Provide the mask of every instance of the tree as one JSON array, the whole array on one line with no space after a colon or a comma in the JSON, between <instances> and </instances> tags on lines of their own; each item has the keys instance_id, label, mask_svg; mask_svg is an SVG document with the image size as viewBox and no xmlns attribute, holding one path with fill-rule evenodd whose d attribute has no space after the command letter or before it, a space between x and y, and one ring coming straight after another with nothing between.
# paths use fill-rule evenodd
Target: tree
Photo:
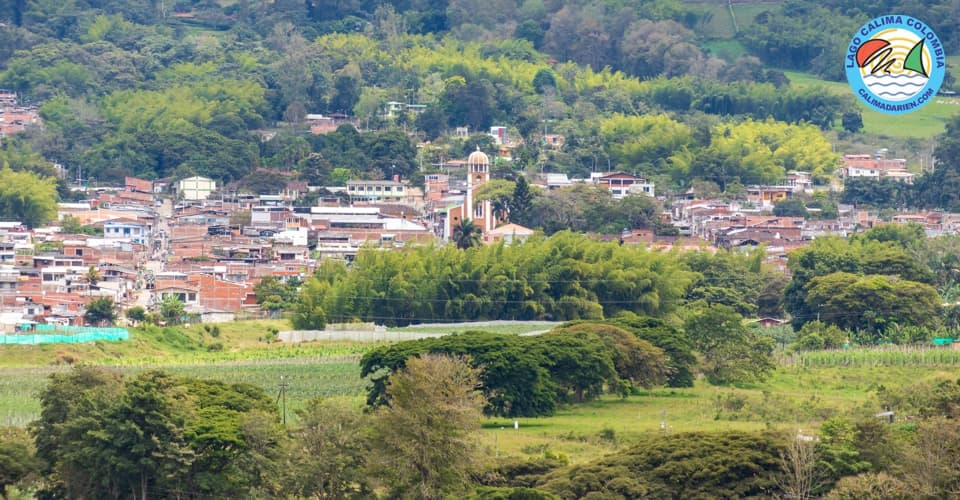
<instances>
[{"instance_id":1,"label":"tree","mask_svg":"<svg viewBox=\"0 0 960 500\"><path fill-rule=\"evenodd\" d=\"M56 204L58 199L55 180L51 178L42 178L30 172L23 171L17 172L10 169L9 165L5 164L3 169L0 169L0 217L19 221L28 227L34 228L44 224L53 219L56 214Z\"/></svg>"},{"instance_id":2,"label":"tree","mask_svg":"<svg viewBox=\"0 0 960 500\"><path fill-rule=\"evenodd\" d=\"M452 240L457 248L464 250L480 244L481 234L481 229L470 218L463 218L460 223L454 226Z\"/></svg>"},{"instance_id":3,"label":"tree","mask_svg":"<svg viewBox=\"0 0 960 500\"><path fill-rule=\"evenodd\" d=\"M543 93L546 87L556 87L556 80L552 71L548 69L544 68L539 70L534 77L532 83L537 93Z\"/></svg>"},{"instance_id":4,"label":"tree","mask_svg":"<svg viewBox=\"0 0 960 500\"><path fill-rule=\"evenodd\" d=\"M618 382L617 375L612 359L614 352L599 338L592 332L577 329L572 332L559 331L557 335L543 335L534 346L545 360L549 360L548 368L554 381L559 387L560 400L578 403L594 399L602 394L605 387L617 387Z\"/></svg>"},{"instance_id":5,"label":"tree","mask_svg":"<svg viewBox=\"0 0 960 500\"><path fill-rule=\"evenodd\" d=\"M813 499L815 492L820 486L817 474L818 457L815 444L801 439L800 435L788 437L786 447L780 454L782 473L778 482L785 498L801 500Z\"/></svg>"},{"instance_id":6,"label":"tree","mask_svg":"<svg viewBox=\"0 0 960 500\"><path fill-rule=\"evenodd\" d=\"M834 488L830 490L824 498L828 500L858 500L866 498L889 499L905 499L912 498L918 493L911 486L897 478L885 472L871 472L850 476L846 476L840 479Z\"/></svg>"},{"instance_id":7,"label":"tree","mask_svg":"<svg viewBox=\"0 0 960 500\"><path fill-rule=\"evenodd\" d=\"M773 357L773 340L758 335L745 327L742 318L733 308L720 304L708 306L692 313L685 321L684 328L697 350L703 357L703 369L709 381L715 384L724 384L765 379L775 368Z\"/></svg>"},{"instance_id":8,"label":"tree","mask_svg":"<svg viewBox=\"0 0 960 500\"><path fill-rule=\"evenodd\" d=\"M0 492L6 492L8 487L16 484L32 475L38 476L42 465L36 456L36 450L30 435L26 429L11 427L0 427Z\"/></svg>"},{"instance_id":9,"label":"tree","mask_svg":"<svg viewBox=\"0 0 960 500\"><path fill-rule=\"evenodd\" d=\"M130 320L138 323L143 322L146 318L146 310L141 306L134 306L129 308L125 312L125 316Z\"/></svg>"},{"instance_id":10,"label":"tree","mask_svg":"<svg viewBox=\"0 0 960 500\"><path fill-rule=\"evenodd\" d=\"M827 324L820 321L812 321L805 323L797 334L797 339L794 345L797 349L806 350L829 349L835 349L843 347L845 343L849 342L849 333L845 332L835 325L831 324Z\"/></svg>"},{"instance_id":11,"label":"tree","mask_svg":"<svg viewBox=\"0 0 960 500\"><path fill-rule=\"evenodd\" d=\"M84 314L84 318L87 323L95 325L112 324L116 321L116 305L111 297L100 297L88 303Z\"/></svg>"},{"instance_id":12,"label":"tree","mask_svg":"<svg viewBox=\"0 0 960 500\"><path fill-rule=\"evenodd\" d=\"M178 324L180 323L185 312L184 304L178 296L171 294L166 295L161 303L160 313L164 320L171 324Z\"/></svg>"},{"instance_id":13,"label":"tree","mask_svg":"<svg viewBox=\"0 0 960 500\"><path fill-rule=\"evenodd\" d=\"M294 328L301 329L316 329L320 330L324 329L327 323L327 316L324 307L324 301L330 290L330 283L311 276L304 284L301 290L299 298L294 307L292 321Z\"/></svg>"},{"instance_id":14,"label":"tree","mask_svg":"<svg viewBox=\"0 0 960 500\"><path fill-rule=\"evenodd\" d=\"M776 488L776 479L780 471L779 455L783 445L779 438L768 433L746 433L737 431L710 433L671 433L663 436L646 435L634 446L590 462L560 469L538 478L535 487L568 498L746 498L768 497Z\"/></svg>"},{"instance_id":15,"label":"tree","mask_svg":"<svg viewBox=\"0 0 960 500\"><path fill-rule=\"evenodd\" d=\"M842 477L869 471L871 464L861 458L857 445L856 429L852 422L840 417L834 417L821 424L820 431L820 439L817 443L815 452L819 458L817 466L819 475L824 481L824 486L831 486Z\"/></svg>"},{"instance_id":16,"label":"tree","mask_svg":"<svg viewBox=\"0 0 960 500\"><path fill-rule=\"evenodd\" d=\"M313 399L307 403L306 407L297 411L301 426L293 432L295 445L291 454L292 462L287 479L287 491L303 497L326 498L343 498L354 495L370 494L369 476L364 471L370 452L370 445L367 434L369 420L360 408L346 401L333 399Z\"/></svg>"},{"instance_id":17,"label":"tree","mask_svg":"<svg viewBox=\"0 0 960 500\"><path fill-rule=\"evenodd\" d=\"M624 311L611 318L607 322L631 332L640 339L648 341L653 345L663 350L667 357L669 373L667 384L671 387L693 387L694 375L692 371L697 362L690 339L686 333L657 318L639 316L631 312Z\"/></svg>"},{"instance_id":18,"label":"tree","mask_svg":"<svg viewBox=\"0 0 960 500\"><path fill-rule=\"evenodd\" d=\"M863 124L862 115L858 109L853 111L847 111L842 114L841 120L843 129L851 133L856 133L862 130L864 125Z\"/></svg>"},{"instance_id":19,"label":"tree","mask_svg":"<svg viewBox=\"0 0 960 500\"><path fill-rule=\"evenodd\" d=\"M88 285L88 289L92 290L99 283L101 276L99 271L92 263L86 272L82 275L81 279Z\"/></svg>"},{"instance_id":20,"label":"tree","mask_svg":"<svg viewBox=\"0 0 960 500\"><path fill-rule=\"evenodd\" d=\"M647 388L665 384L670 371L666 356L663 350L619 327L597 323L577 323L554 330L554 332L571 334L584 333L597 336L607 348L617 374L621 381Z\"/></svg>"},{"instance_id":21,"label":"tree","mask_svg":"<svg viewBox=\"0 0 960 500\"><path fill-rule=\"evenodd\" d=\"M480 448L477 439L484 400L478 389L478 371L470 366L467 360L443 355L424 355L408 360L405 368L391 376L387 394L388 405L381 407L374 416L372 437L374 468L388 478L392 497L437 499L465 492L469 483L470 472L477 466Z\"/></svg>"},{"instance_id":22,"label":"tree","mask_svg":"<svg viewBox=\"0 0 960 500\"><path fill-rule=\"evenodd\" d=\"M517 176L517 178L513 193L512 200L510 204L511 212L511 220L520 224L527 224L529 217L533 199L533 194L524 175Z\"/></svg>"},{"instance_id":23,"label":"tree","mask_svg":"<svg viewBox=\"0 0 960 500\"><path fill-rule=\"evenodd\" d=\"M332 112L351 114L360 99L360 89L359 84L356 78L345 73L337 76L334 82L334 92L330 99L329 108Z\"/></svg>"},{"instance_id":24,"label":"tree","mask_svg":"<svg viewBox=\"0 0 960 500\"><path fill-rule=\"evenodd\" d=\"M71 215L67 214L61 219L60 224L62 232L68 234L79 234L98 235L102 235L103 233L102 229L98 229L92 226L85 226L81 225L79 219Z\"/></svg>"},{"instance_id":25,"label":"tree","mask_svg":"<svg viewBox=\"0 0 960 500\"><path fill-rule=\"evenodd\" d=\"M361 360L361 377L369 377L371 383L367 397L368 406L376 407L387 403L386 393L390 375L404 367L407 360L422 354L441 354L468 358L475 368L481 369L480 378L487 405L483 411L489 415L513 417L524 416L530 417L552 415L557 406L559 389L547 368L552 362L544 358L543 351L537 345L540 341L538 337L522 337L481 332L467 332L462 334L413 342L402 342L376 349L367 353Z\"/></svg>"},{"instance_id":26,"label":"tree","mask_svg":"<svg viewBox=\"0 0 960 500\"><path fill-rule=\"evenodd\" d=\"M282 436L277 430L277 410L273 400L259 388L245 384L230 384L214 381L174 377L161 371L147 371L128 379L115 372L101 368L79 367L70 372L54 375L41 395L41 416L33 425L38 453L50 477L43 494L72 498L148 498L161 491L164 497L224 497L278 496L265 479L276 473L272 464L279 458L276 452L282 445Z\"/></svg>"},{"instance_id":27,"label":"tree","mask_svg":"<svg viewBox=\"0 0 960 500\"><path fill-rule=\"evenodd\" d=\"M888 330L895 325L903 326L912 325L934 329L939 323L941 300L935 289L929 285L883 275L866 275L860 276L849 273L838 272L812 279L806 287L806 305L808 310L816 310L818 319L846 330L863 332L864 336L859 341L869 343L879 343L887 340Z\"/></svg>"},{"instance_id":28,"label":"tree","mask_svg":"<svg viewBox=\"0 0 960 500\"><path fill-rule=\"evenodd\" d=\"M807 209L806 205L802 200L796 199L789 199L774 203L773 214L778 217L807 217Z\"/></svg>"},{"instance_id":29,"label":"tree","mask_svg":"<svg viewBox=\"0 0 960 500\"><path fill-rule=\"evenodd\" d=\"M254 288L254 292L257 302L265 310L273 311L287 309L296 299L296 289L287 285L273 276L265 276L261 280Z\"/></svg>"}]
</instances>

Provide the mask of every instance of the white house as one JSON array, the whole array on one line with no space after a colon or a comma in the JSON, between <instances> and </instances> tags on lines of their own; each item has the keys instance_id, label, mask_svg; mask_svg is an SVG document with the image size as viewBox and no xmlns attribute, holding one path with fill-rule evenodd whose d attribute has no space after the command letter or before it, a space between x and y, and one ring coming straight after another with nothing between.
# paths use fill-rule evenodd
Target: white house
<instances>
[{"instance_id":1,"label":"white house","mask_svg":"<svg viewBox=\"0 0 960 500\"><path fill-rule=\"evenodd\" d=\"M216 182L211 179L199 176L195 176L178 181L178 191L184 200L194 201L207 199L216 189Z\"/></svg>"}]
</instances>

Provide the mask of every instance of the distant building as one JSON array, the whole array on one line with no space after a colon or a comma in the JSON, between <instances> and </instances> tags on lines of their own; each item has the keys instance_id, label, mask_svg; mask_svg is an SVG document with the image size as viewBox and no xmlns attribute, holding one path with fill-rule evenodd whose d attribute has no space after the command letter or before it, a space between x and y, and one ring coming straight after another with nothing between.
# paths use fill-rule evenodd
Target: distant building
<instances>
[{"instance_id":1,"label":"distant building","mask_svg":"<svg viewBox=\"0 0 960 500\"><path fill-rule=\"evenodd\" d=\"M348 124L352 125L356 128L359 128L357 122L353 121L345 114L336 113L331 115L313 114L306 114L305 121L310 127L311 133L315 135L322 135L336 131L341 125Z\"/></svg>"},{"instance_id":2,"label":"distant building","mask_svg":"<svg viewBox=\"0 0 960 500\"><path fill-rule=\"evenodd\" d=\"M462 203L448 208L445 220L443 233L444 239L448 240L452 237L454 229L464 220L471 220L480 230L483 236L494 228L496 222L493 212L491 202L487 200L479 201L475 200L475 191L490 181L489 160L488 156L478 149L470 154L467 160L467 189Z\"/></svg>"},{"instance_id":3,"label":"distant building","mask_svg":"<svg viewBox=\"0 0 960 500\"><path fill-rule=\"evenodd\" d=\"M612 173L595 173L591 174L591 180L595 183L609 190L615 199L621 199L626 196L632 194L644 194L655 198L655 184L649 181L645 178L621 172L614 172Z\"/></svg>"},{"instance_id":4,"label":"distant building","mask_svg":"<svg viewBox=\"0 0 960 500\"><path fill-rule=\"evenodd\" d=\"M906 159L889 159L880 154L873 156L865 154L849 154L843 156L841 160L843 165L839 172L842 178L861 177L878 179L883 178L889 178L901 182L912 184L914 180L914 174L907 172Z\"/></svg>"},{"instance_id":5,"label":"distant building","mask_svg":"<svg viewBox=\"0 0 960 500\"><path fill-rule=\"evenodd\" d=\"M491 230L484 235L484 243L492 243L502 241L508 245L517 242L522 242L534 234L533 230L517 224L508 223Z\"/></svg>"},{"instance_id":6,"label":"distant building","mask_svg":"<svg viewBox=\"0 0 960 500\"><path fill-rule=\"evenodd\" d=\"M18 98L17 97L17 93L11 90L0 89L0 106L16 106Z\"/></svg>"},{"instance_id":7,"label":"distant building","mask_svg":"<svg viewBox=\"0 0 960 500\"><path fill-rule=\"evenodd\" d=\"M450 191L450 176L446 174L433 173L424 175L424 186L425 196L428 201L438 201Z\"/></svg>"},{"instance_id":8,"label":"distant building","mask_svg":"<svg viewBox=\"0 0 960 500\"><path fill-rule=\"evenodd\" d=\"M118 219L104 222L103 226L105 239L117 239L128 240L134 243L145 245L148 243L149 233L149 226L136 220L128 219Z\"/></svg>"},{"instance_id":9,"label":"distant building","mask_svg":"<svg viewBox=\"0 0 960 500\"><path fill-rule=\"evenodd\" d=\"M407 195L404 184L396 181L392 181L380 180L376 181L370 180L353 180L347 182L347 192L351 200L358 201L393 200L404 199Z\"/></svg>"},{"instance_id":10,"label":"distant building","mask_svg":"<svg viewBox=\"0 0 960 500\"><path fill-rule=\"evenodd\" d=\"M177 186L182 199L191 201L204 200L208 199L211 194L216 191L216 182L208 178L197 176L180 180Z\"/></svg>"},{"instance_id":11,"label":"distant building","mask_svg":"<svg viewBox=\"0 0 960 500\"><path fill-rule=\"evenodd\" d=\"M490 129L489 135L494 138L495 143L498 145L502 145L508 142L507 129L505 126L491 126Z\"/></svg>"}]
</instances>

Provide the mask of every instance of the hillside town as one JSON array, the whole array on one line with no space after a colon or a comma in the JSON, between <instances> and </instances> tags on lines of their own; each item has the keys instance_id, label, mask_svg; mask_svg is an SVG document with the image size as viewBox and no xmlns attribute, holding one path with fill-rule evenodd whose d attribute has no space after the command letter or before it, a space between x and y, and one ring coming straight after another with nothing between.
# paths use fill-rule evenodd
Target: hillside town
<instances>
[{"instance_id":1,"label":"hillside town","mask_svg":"<svg viewBox=\"0 0 960 500\"><path fill-rule=\"evenodd\" d=\"M482 244L519 241L535 233L532 229L511 222L492 208L490 200L476 200L476 191L491 180L489 155L478 150L461 160L450 160L440 173L426 174L420 183L405 179L347 181L345 186L325 187L314 205L303 204L305 196L322 188L291 180L280 193L260 195L248 194L205 177L149 180L127 177L122 187L79 185L72 187L83 194L83 201L58 204L57 224L29 229L17 221L0 222L0 326L9 333L36 323L83 326L86 304L107 296L122 310L136 306L155 311L167 297L177 297L186 315L206 323L265 317L277 312L261 310L253 289L263 277L304 280L324 258L352 261L363 247L388 250L406 245L449 242L459 221L470 220L480 230ZM815 190L809 173L791 171L782 184L747 186L742 199L700 197L692 190L674 198L660 216L661 222L677 229L672 236L657 235L649 228L626 228L620 233L595 237L663 249L746 248L765 247L767 259L786 273L786 254L824 235L845 236L886 223L919 223L930 236L956 233L960 227L960 214L933 211L920 213L897 212L885 222L875 213L840 204L835 220L771 215L775 204ZM657 195L656 185L645 178L625 172L597 172L588 179L570 179L564 174L543 173L530 182L545 191L587 182L609 191L614 198ZM851 177L892 178L905 183L913 182L903 161L868 155L844 155L832 189L841 189L843 180ZM73 234L62 224L65 220L85 234Z\"/></svg>"}]
</instances>

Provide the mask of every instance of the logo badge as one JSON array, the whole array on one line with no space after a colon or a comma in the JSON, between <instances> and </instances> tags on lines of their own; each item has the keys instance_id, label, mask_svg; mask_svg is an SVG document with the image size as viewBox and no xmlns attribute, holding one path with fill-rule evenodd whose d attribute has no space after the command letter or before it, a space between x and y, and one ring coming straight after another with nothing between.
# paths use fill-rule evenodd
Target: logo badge
<instances>
[{"instance_id":1,"label":"logo badge","mask_svg":"<svg viewBox=\"0 0 960 500\"><path fill-rule=\"evenodd\" d=\"M933 100L940 88L946 72L946 54L939 38L928 25L914 18L903 15L888 15L875 18L860 28L851 41L845 59L846 76L849 84L858 98L874 110L889 114L903 114L916 111Z\"/></svg>"}]
</instances>

